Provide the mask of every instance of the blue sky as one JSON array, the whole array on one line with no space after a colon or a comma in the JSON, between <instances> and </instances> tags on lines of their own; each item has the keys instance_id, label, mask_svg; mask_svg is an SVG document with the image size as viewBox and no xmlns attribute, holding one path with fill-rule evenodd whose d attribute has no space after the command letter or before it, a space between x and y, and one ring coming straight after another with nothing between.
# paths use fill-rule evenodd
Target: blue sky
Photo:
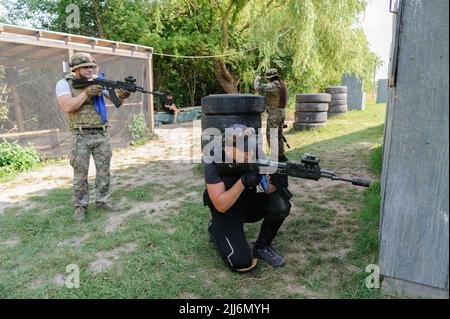
<instances>
[{"instance_id":1,"label":"blue sky","mask_svg":"<svg viewBox=\"0 0 450 319\"><path fill-rule=\"evenodd\" d=\"M370 48L370 49L383 59L384 64L378 71L376 75L376 79L383 78L387 78L390 48L392 36L392 24L393 14L389 12L389 0L370 0L365 14L363 25L364 31L368 39Z\"/></svg>"}]
</instances>

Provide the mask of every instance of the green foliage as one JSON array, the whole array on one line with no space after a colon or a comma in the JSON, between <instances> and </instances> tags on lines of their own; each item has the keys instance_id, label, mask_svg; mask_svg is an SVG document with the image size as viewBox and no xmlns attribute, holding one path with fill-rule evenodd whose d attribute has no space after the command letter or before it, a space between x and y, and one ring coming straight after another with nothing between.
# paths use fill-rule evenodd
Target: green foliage
<instances>
[{"instance_id":1,"label":"green foliage","mask_svg":"<svg viewBox=\"0 0 450 319\"><path fill-rule=\"evenodd\" d=\"M2 143L0 143L0 168L2 168L3 174L9 170L22 171L30 169L37 165L42 159L38 153L31 145L25 148L17 144L16 142L10 143L4 139Z\"/></svg>"},{"instance_id":2,"label":"green foliage","mask_svg":"<svg viewBox=\"0 0 450 319\"><path fill-rule=\"evenodd\" d=\"M148 142L149 134L144 114L137 114L139 115L134 115L132 121L128 124L128 128L130 133L132 136L133 140L133 144L140 144L145 143L147 140Z\"/></svg>"},{"instance_id":3,"label":"green foliage","mask_svg":"<svg viewBox=\"0 0 450 319\"><path fill-rule=\"evenodd\" d=\"M27 20L36 21L36 27L151 46L159 53L194 56L233 54L225 57L205 59L187 59L159 56L154 56L154 80L156 89L170 92L177 100L178 106L199 105L201 96L224 92L225 86L219 80L225 76L217 65L222 65L234 81L232 85L240 92L253 92L252 83L255 75L270 66L277 67L288 85L291 94L305 92L320 92L325 86L339 84L344 73L353 73L364 80L366 88L372 89L374 70L380 66L380 59L369 50L367 40L361 27L361 18L368 0L227 0L221 1L199 0L144 1L100 0L87 1L83 0L19 0L12 2L4 1L8 12L8 18L15 23ZM68 29L66 25L66 6L75 3L80 9L80 29Z\"/></svg>"},{"instance_id":4,"label":"green foliage","mask_svg":"<svg viewBox=\"0 0 450 319\"><path fill-rule=\"evenodd\" d=\"M9 110L8 106L4 105L2 106L0 106L0 122L3 122L8 120Z\"/></svg>"}]
</instances>

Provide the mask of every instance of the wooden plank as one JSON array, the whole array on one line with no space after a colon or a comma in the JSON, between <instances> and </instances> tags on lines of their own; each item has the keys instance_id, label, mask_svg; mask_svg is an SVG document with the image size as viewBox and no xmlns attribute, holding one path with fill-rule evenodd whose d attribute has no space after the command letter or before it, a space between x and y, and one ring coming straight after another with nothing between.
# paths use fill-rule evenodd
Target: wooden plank
<instances>
[{"instance_id":1,"label":"wooden plank","mask_svg":"<svg viewBox=\"0 0 450 319\"><path fill-rule=\"evenodd\" d=\"M105 47L95 46L93 49L92 46L89 42L83 43L79 43L57 40L44 38L36 39L36 37L30 36L21 35L13 34L6 32L2 32L0 35L0 42L19 43L40 46L57 48L66 49L70 48L74 50L95 53L111 54L119 56L131 57L144 59L148 59L150 53L146 51L144 52L135 52L128 50L110 47ZM73 42L73 36L72 39Z\"/></svg>"},{"instance_id":2,"label":"wooden plank","mask_svg":"<svg viewBox=\"0 0 450 319\"><path fill-rule=\"evenodd\" d=\"M40 135L58 132L61 130L59 129L48 129L46 130L40 130L23 132L11 133L0 134L0 138L11 138L27 136L31 136Z\"/></svg>"},{"instance_id":3,"label":"wooden plank","mask_svg":"<svg viewBox=\"0 0 450 319\"><path fill-rule=\"evenodd\" d=\"M17 71L13 68L8 67L5 71L6 79L11 91L11 93L13 100L17 125L19 131L24 131L22 108L21 105L20 98L17 91Z\"/></svg>"},{"instance_id":4,"label":"wooden plank","mask_svg":"<svg viewBox=\"0 0 450 319\"><path fill-rule=\"evenodd\" d=\"M154 133L154 121L155 117L154 116L154 98L152 94L146 94L147 96L148 105L149 123L149 128L151 133ZM147 86L146 90L149 91L153 91L153 66L152 55L150 55L147 61L147 81L146 86Z\"/></svg>"},{"instance_id":5,"label":"wooden plank","mask_svg":"<svg viewBox=\"0 0 450 319\"><path fill-rule=\"evenodd\" d=\"M78 43L91 44L93 41L98 42L100 46L111 47L116 43L120 45L123 49L130 50L134 47L137 47L137 51L141 52L150 53L153 51L153 48L145 46L114 41L85 36L53 31L44 30L29 28L20 27L13 25L2 23L0 23L3 31L6 32L18 35L32 36L36 37L36 33L40 35L40 37L50 39L67 41L68 37L70 42Z\"/></svg>"}]
</instances>

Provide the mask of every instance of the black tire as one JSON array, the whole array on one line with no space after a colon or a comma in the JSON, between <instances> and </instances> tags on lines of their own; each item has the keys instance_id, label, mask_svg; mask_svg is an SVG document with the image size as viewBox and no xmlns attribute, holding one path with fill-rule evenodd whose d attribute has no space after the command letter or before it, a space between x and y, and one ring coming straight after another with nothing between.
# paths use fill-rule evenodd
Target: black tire
<instances>
[{"instance_id":1,"label":"black tire","mask_svg":"<svg viewBox=\"0 0 450 319\"><path fill-rule=\"evenodd\" d=\"M347 104L347 100L345 99L342 100L342 99L338 100L333 100L330 102L330 106L329 109L333 107L333 106L340 105L345 105Z\"/></svg>"},{"instance_id":2,"label":"black tire","mask_svg":"<svg viewBox=\"0 0 450 319\"><path fill-rule=\"evenodd\" d=\"M331 94L342 94L347 93L347 86L330 86L325 88L325 92Z\"/></svg>"},{"instance_id":3,"label":"black tire","mask_svg":"<svg viewBox=\"0 0 450 319\"><path fill-rule=\"evenodd\" d=\"M296 102L299 103L329 103L331 100L331 95L326 93L317 93L315 94L298 94L296 97Z\"/></svg>"},{"instance_id":4,"label":"black tire","mask_svg":"<svg viewBox=\"0 0 450 319\"><path fill-rule=\"evenodd\" d=\"M298 123L323 123L327 121L327 112L296 112L295 115L295 122Z\"/></svg>"},{"instance_id":5,"label":"black tire","mask_svg":"<svg viewBox=\"0 0 450 319\"><path fill-rule=\"evenodd\" d=\"M248 114L244 115L202 115L201 119L202 135L204 131L208 128L217 128L222 133L224 133L226 128L234 124L242 124L246 126L255 128L256 132L262 127L261 120L261 114ZM214 138L211 135L210 138L201 141L202 148Z\"/></svg>"},{"instance_id":6,"label":"black tire","mask_svg":"<svg viewBox=\"0 0 450 319\"><path fill-rule=\"evenodd\" d=\"M210 115L221 115L244 114L257 114L261 113L265 111L265 97L256 95L248 94L214 94L202 98L201 100L202 110L203 114Z\"/></svg>"},{"instance_id":7,"label":"black tire","mask_svg":"<svg viewBox=\"0 0 450 319\"><path fill-rule=\"evenodd\" d=\"M324 112L328 111L329 107L329 104L327 103L296 103L296 104L295 108L296 112Z\"/></svg>"},{"instance_id":8,"label":"black tire","mask_svg":"<svg viewBox=\"0 0 450 319\"><path fill-rule=\"evenodd\" d=\"M329 112L327 113L343 113L347 112L348 108L347 105L336 105L334 106L330 106Z\"/></svg>"},{"instance_id":9,"label":"black tire","mask_svg":"<svg viewBox=\"0 0 450 319\"><path fill-rule=\"evenodd\" d=\"M334 100L347 100L347 94L332 94L331 103Z\"/></svg>"},{"instance_id":10,"label":"black tire","mask_svg":"<svg viewBox=\"0 0 450 319\"><path fill-rule=\"evenodd\" d=\"M293 127L295 131L296 130L309 130L322 127L326 125L326 123L294 123Z\"/></svg>"}]
</instances>

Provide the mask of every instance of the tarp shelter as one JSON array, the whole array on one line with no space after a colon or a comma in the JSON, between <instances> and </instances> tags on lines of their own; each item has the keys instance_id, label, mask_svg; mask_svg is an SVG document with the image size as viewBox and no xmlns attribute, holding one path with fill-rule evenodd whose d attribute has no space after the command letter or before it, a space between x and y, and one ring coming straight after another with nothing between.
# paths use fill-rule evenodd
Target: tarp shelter
<instances>
[{"instance_id":1,"label":"tarp shelter","mask_svg":"<svg viewBox=\"0 0 450 319\"><path fill-rule=\"evenodd\" d=\"M50 157L56 157L67 155L70 147L70 133L67 126L66 114L56 104L55 86L57 81L63 78L62 62L70 60L71 55L77 52L88 52L92 54L107 79L122 80L127 76L132 75L137 79L136 83L149 91L153 91L153 72L152 57L153 49L149 47L76 35L21 27L0 23L0 141L4 138L9 141L16 141L23 146L31 142L40 153ZM131 139L131 135L128 131L128 125L136 114L145 114L149 131L154 131L153 95L136 93L126 100L124 104L118 109L107 100L107 110L112 142L114 147L127 145Z\"/></svg>"}]
</instances>

